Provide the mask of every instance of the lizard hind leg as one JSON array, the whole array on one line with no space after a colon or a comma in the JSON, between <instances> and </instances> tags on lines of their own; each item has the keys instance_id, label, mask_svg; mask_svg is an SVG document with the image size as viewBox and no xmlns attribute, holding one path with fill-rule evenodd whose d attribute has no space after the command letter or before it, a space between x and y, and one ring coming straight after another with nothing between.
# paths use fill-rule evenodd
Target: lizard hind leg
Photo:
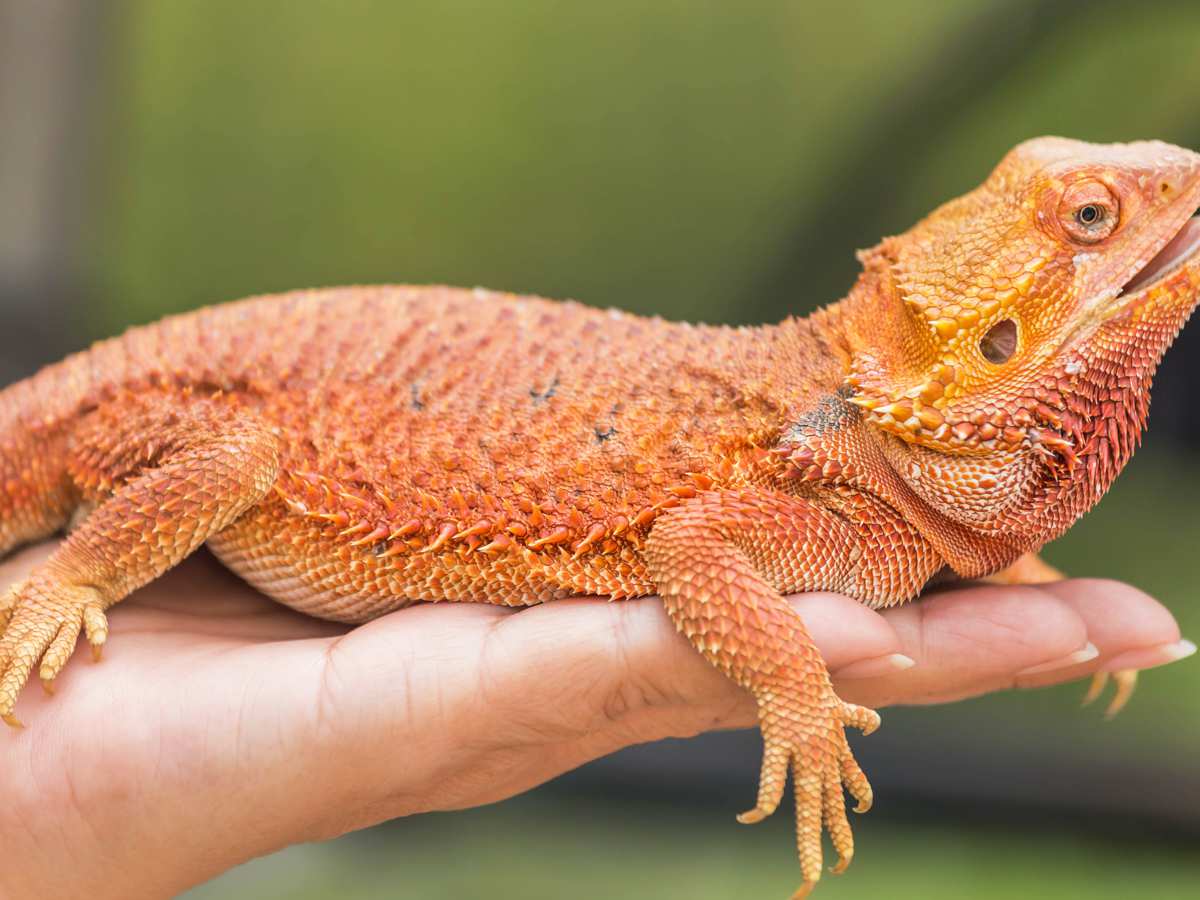
<instances>
[{"instance_id":1,"label":"lizard hind leg","mask_svg":"<svg viewBox=\"0 0 1200 900\"><path fill-rule=\"evenodd\" d=\"M19 693L36 667L44 685L49 686L72 654L80 631L84 631L96 657L109 632L104 610L183 560L212 534L224 528L264 496L274 482L279 468L277 438L252 415L216 404L167 395L125 400L96 411L77 433L70 470L77 489L87 498L98 501L95 509L39 567L0 598L0 720L19 727L14 708Z\"/></svg>"}]
</instances>

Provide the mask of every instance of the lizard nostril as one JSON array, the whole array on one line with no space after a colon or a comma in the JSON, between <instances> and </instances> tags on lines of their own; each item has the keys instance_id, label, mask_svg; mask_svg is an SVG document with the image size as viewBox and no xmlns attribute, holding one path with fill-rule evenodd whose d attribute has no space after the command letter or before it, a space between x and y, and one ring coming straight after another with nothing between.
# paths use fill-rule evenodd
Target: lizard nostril
<instances>
[{"instance_id":1,"label":"lizard nostril","mask_svg":"<svg viewBox=\"0 0 1200 900\"><path fill-rule=\"evenodd\" d=\"M992 326L980 341L980 352L990 362L997 365L1008 361L1016 350L1017 344L1017 330L1016 323L1010 319L1005 319Z\"/></svg>"}]
</instances>

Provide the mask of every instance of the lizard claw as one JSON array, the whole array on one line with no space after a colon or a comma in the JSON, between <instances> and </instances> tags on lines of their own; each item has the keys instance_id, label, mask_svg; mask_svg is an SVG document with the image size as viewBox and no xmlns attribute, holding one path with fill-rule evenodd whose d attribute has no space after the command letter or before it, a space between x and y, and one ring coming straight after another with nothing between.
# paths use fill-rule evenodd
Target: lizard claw
<instances>
[{"instance_id":1,"label":"lizard claw","mask_svg":"<svg viewBox=\"0 0 1200 900\"><path fill-rule=\"evenodd\" d=\"M1092 679L1086 692L1081 701L1081 707L1086 707L1092 704L1103 692L1109 680L1109 673L1105 671L1098 671L1093 674Z\"/></svg>"},{"instance_id":2,"label":"lizard claw","mask_svg":"<svg viewBox=\"0 0 1200 900\"><path fill-rule=\"evenodd\" d=\"M1104 714L1105 718L1111 720L1123 710L1135 691L1138 677L1138 669L1129 669L1112 672L1096 672L1080 705L1086 706L1094 702L1104 691L1110 679L1115 683L1116 690Z\"/></svg>"},{"instance_id":3,"label":"lizard claw","mask_svg":"<svg viewBox=\"0 0 1200 900\"><path fill-rule=\"evenodd\" d=\"M749 825L753 824L757 824L765 820L768 816L774 812L774 809L766 810L756 806L755 808L741 813L736 816L736 820L741 824Z\"/></svg>"},{"instance_id":4,"label":"lizard claw","mask_svg":"<svg viewBox=\"0 0 1200 900\"><path fill-rule=\"evenodd\" d=\"M1105 718L1110 720L1120 713L1130 700L1136 688L1138 677L1138 670L1133 669L1113 671L1112 678L1116 687L1113 697L1105 711Z\"/></svg>"},{"instance_id":5,"label":"lizard claw","mask_svg":"<svg viewBox=\"0 0 1200 900\"><path fill-rule=\"evenodd\" d=\"M844 791L849 791L856 801L855 812L867 812L873 803L873 793L867 778L852 755L843 730L850 725L869 733L879 726L880 718L874 710L840 701L828 688L829 700L814 710L809 699L793 704L775 694L760 698L760 723L765 742L757 806L738 816L739 823L753 824L761 821L777 809L790 771L794 786L797 845L804 883L793 897L805 897L822 875L822 831L828 831L840 860L829 870L837 875L846 870L854 855L853 834L847 818Z\"/></svg>"}]
</instances>

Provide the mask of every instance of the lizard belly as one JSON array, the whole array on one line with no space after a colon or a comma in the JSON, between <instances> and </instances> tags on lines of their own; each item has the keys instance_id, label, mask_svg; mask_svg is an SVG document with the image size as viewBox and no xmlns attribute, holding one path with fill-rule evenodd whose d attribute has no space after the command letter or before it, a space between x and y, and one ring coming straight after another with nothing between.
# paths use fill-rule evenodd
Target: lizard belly
<instances>
[{"instance_id":1,"label":"lizard belly","mask_svg":"<svg viewBox=\"0 0 1200 900\"><path fill-rule=\"evenodd\" d=\"M562 551L538 553L524 549L495 556L475 552L465 557L460 550L384 556L371 546L356 546L315 521L290 513L282 504L268 500L252 509L232 525L209 538L207 545L224 565L271 598L308 615L355 624L421 601L483 602L511 606L527 606L565 597L593 594L616 598L649 594L654 590L639 555L618 568L596 554L575 560Z\"/></svg>"}]
</instances>

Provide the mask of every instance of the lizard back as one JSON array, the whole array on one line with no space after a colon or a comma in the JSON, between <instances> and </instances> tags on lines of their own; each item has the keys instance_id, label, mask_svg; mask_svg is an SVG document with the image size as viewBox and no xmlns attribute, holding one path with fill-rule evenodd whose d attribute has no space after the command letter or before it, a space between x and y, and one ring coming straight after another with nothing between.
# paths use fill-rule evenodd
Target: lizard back
<instances>
[{"instance_id":1,"label":"lizard back","mask_svg":"<svg viewBox=\"0 0 1200 900\"><path fill-rule=\"evenodd\" d=\"M622 596L652 592L639 551L654 518L700 487L747 477L737 461L771 442L791 419L835 388L838 364L805 320L745 329L676 323L573 303L449 288L384 287L319 290L256 298L170 318L101 344L40 374L65 420L127 392L159 391L222 396L222 402L250 408L280 434L281 471L273 493L208 543L225 563L276 599L325 617L358 622L413 600L481 598L521 605L582 592Z\"/></svg>"}]
</instances>

